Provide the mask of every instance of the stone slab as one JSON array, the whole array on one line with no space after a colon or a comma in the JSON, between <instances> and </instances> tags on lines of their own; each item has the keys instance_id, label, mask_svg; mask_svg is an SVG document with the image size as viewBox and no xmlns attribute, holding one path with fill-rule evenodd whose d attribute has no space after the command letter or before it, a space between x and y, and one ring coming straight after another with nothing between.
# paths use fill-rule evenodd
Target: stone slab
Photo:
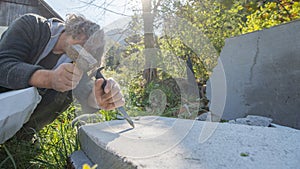
<instances>
[{"instance_id":1,"label":"stone slab","mask_svg":"<svg viewBox=\"0 0 300 169\"><path fill-rule=\"evenodd\" d=\"M300 21L296 21L263 30L227 39L220 55L217 67L213 71L212 75L207 86L207 90L208 96L211 101L210 109L212 113L222 116L223 119L228 120L245 117L248 115L257 115L271 118L278 124L300 129L300 115L299 111L300 105L300 77L300 59L299 55L300 51Z\"/></svg>"},{"instance_id":2,"label":"stone slab","mask_svg":"<svg viewBox=\"0 0 300 169\"><path fill-rule=\"evenodd\" d=\"M102 123L86 125L81 127L78 134L82 149L90 159L102 169L129 169L133 168L140 169L217 169L254 169L292 169L299 168L300 164L300 131L295 129L285 127L279 128L262 127L241 125L225 123L217 123L179 119L158 117L142 117L135 121L136 128L132 130L126 121L114 121Z\"/></svg>"},{"instance_id":3,"label":"stone slab","mask_svg":"<svg viewBox=\"0 0 300 169\"><path fill-rule=\"evenodd\" d=\"M29 119L34 110L41 99L36 88L31 87L31 88L13 91L2 93L0 95L0 144L4 143L7 140L13 136Z\"/></svg>"},{"instance_id":4,"label":"stone slab","mask_svg":"<svg viewBox=\"0 0 300 169\"><path fill-rule=\"evenodd\" d=\"M79 150L80 151L76 151L71 154L69 158L69 162L71 166L71 168L78 169L82 169L84 164L88 164L90 166L94 166L94 165L90 160L85 154L83 151Z\"/></svg>"}]
</instances>

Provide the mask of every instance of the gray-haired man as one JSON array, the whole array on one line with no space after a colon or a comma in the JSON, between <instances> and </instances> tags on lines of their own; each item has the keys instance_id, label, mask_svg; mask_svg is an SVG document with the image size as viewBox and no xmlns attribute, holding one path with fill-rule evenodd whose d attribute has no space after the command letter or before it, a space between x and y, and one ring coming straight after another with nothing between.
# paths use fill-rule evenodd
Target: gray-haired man
<instances>
[{"instance_id":1,"label":"gray-haired man","mask_svg":"<svg viewBox=\"0 0 300 169\"><path fill-rule=\"evenodd\" d=\"M124 105L124 99L120 91L118 84L112 79L108 79L104 92L102 89L103 79L100 79L95 82L90 80L85 72L78 69L74 64L66 62L65 54L68 46L78 44L83 46L86 42L95 32L100 31L100 26L86 19L82 16L72 14L68 16L65 22L58 19L49 19L33 14L28 14L20 17L13 22L2 36L0 42L0 93L8 91L27 88L32 86L38 88L42 99L27 123L23 127L18 133L26 138L26 133L32 133L39 130L51 122L62 112L67 109L72 101L72 92L82 106L83 111L91 113L95 112L100 108L108 110ZM103 43L100 47L99 58L103 54Z\"/></svg>"}]
</instances>

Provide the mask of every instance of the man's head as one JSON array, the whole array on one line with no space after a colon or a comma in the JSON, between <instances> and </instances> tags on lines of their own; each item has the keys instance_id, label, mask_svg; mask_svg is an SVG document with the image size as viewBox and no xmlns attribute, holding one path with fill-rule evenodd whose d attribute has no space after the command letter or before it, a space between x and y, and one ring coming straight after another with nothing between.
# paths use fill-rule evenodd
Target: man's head
<instances>
[{"instance_id":1,"label":"man's head","mask_svg":"<svg viewBox=\"0 0 300 169\"><path fill-rule=\"evenodd\" d=\"M78 53L86 57L91 56L99 63L101 62L102 54L103 56L105 42L104 37L104 32L100 27L99 25L88 20L83 16L79 15L71 14L67 16L65 23L65 33L65 51L69 56L70 57L78 57ZM92 60L92 58L86 58L84 59ZM76 49L77 50L72 50L72 49Z\"/></svg>"},{"instance_id":2,"label":"man's head","mask_svg":"<svg viewBox=\"0 0 300 169\"><path fill-rule=\"evenodd\" d=\"M73 44L79 44L83 46L86 41L96 32L99 30L100 30L100 26L95 23L90 21L91 20L87 20L84 16L72 14L68 14L65 23L65 33L72 38L70 43Z\"/></svg>"}]
</instances>

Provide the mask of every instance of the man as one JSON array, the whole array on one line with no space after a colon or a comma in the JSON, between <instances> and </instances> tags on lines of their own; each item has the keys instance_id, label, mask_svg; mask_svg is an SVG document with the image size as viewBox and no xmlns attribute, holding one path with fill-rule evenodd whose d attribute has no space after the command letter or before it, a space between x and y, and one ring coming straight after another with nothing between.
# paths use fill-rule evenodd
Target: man
<instances>
[{"instance_id":1,"label":"man","mask_svg":"<svg viewBox=\"0 0 300 169\"><path fill-rule=\"evenodd\" d=\"M52 122L59 114L67 109L72 101L72 92L80 103L84 112L91 113L95 112L100 109L111 110L117 107L124 105L124 99L120 91L118 84L112 79L108 79L104 92L101 86L105 80L99 79L94 82L88 78L87 74L78 69L75 64L70 63L70 59L64 55L70 45L78 44L84 46L85 42L97 31L102 31L98 25L86 19L82 16L72 14L67 17L66 22L56 19L49 19L33 14L26 14L15 20L3 34L0 41L0 92L27 88L32 86L38 88L40 94L42 99L33 113L29 120L17 134L22 138L30 138L33 133L41 129L46 125ZM100 59L103 52L103 44L99 44L97 59Z\"/></svg>"}]
</instances>

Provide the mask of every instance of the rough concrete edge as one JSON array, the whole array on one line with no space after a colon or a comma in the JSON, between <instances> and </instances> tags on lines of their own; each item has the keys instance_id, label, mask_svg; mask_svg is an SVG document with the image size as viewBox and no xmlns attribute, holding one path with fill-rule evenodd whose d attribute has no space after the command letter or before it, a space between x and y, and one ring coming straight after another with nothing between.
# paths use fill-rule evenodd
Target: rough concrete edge
<instances>
[{"instance_id":1,"label":"rough concrete edge","mask_svg":"<svg viewBox=\"0 0 300 169\"><path fill-rule=\"evenodd\" d=\"M82 169L82 168L84 164L88 164L88 165L92 166L95 164L91 162L91 161L82 150L79 150L74 152L69 156L68 163L68 169Z\"/></svg>"},{"instance_id":2,"label":"rough concrete edge","mask_svg":"<svg viewBox=\"0 0 300 169\"><path fill-rule=\"evenodd\" d=\"M124 158L125 157L121 157L113 152L110 152L107 148L103 146L99 146L94 142L92 138L85 133L83 127L80 127L78 131L78 135L81 147L81 148L92 162L98 165L99 168L104 169L112 169L110 168L117 169L137 169L137 166L135 166ZM85 145L90 145L88 146L92 148L89 148ZM96 155L89 155L91 154L98 154Z\"/></svg>"}]
</instances>

